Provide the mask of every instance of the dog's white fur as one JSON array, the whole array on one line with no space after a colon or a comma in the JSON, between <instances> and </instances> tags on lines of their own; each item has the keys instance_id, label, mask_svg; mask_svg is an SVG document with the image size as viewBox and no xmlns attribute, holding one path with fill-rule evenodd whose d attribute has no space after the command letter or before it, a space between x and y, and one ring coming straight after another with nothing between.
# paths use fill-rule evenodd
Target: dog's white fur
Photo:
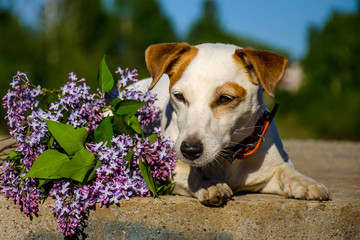
<instances>
[{"instance_id":1,"label":"dog's white fur","mask_svg":"<svg viewBox=\"0 0 360 240\"><path fill-rule=\"evenodd\" d=\"M172 67L190 47L184 44L162 44L148 47L146 59L149 70L153 77L140 82L140 88L145 91L150 86L158 97L157 105L162 109L161 124L164 130L175 143L176 154L178 159L173 177L175 184L174 193L197 197L203 204L214 205L221 205L235 193L242 191L248 191L277 194L292 198L326 200L330 199L330 194L323 185L310 178L306 177L297 171L283 148L275 123L272 122L265 136L265 140L256 153L244 159L231 163L225 156L224 148L234 143L239 143L251 135L255 127L256 122L266 109L262 101L263 87L271 95L274 86L263 86L269 83L260 81L261 69L252 62L257 60L246 54L236 60L233 55L240 47L224 44L204 44L191 47L197 51L176 79L170 84L171 80L165 73L169 73ZM245 97L229 110L223 111L216 116L211 106L216 88L230 82L235 83L247 91ZM198 158L190 160L183 155L180 145L185 141L203 143L203 152ZM277 81L280 79L287 61L276 55L284 63ZM175 94L180 94L184 99L178 99ZM183 48L178 53L176 48ZM259 66L265 68L270 66Z\"/></svg>"}]
</instances>

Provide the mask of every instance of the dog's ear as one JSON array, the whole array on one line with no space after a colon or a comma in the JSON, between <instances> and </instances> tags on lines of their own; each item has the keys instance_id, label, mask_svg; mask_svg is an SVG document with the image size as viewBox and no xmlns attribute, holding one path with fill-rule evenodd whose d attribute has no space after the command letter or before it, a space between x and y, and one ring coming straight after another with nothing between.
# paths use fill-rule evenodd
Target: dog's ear
<instances>
[{"instance_id":1,"label":"dog's ear","mask_svg":"<svg viewBox=\"0 0 360 240\"><path fill-rule=\"evenodd\" d=\"M160 44L152 45L148 47L145 53L145 58L147 67L153 79L151 84L149 88L151 90L156 84L164 73L167 73L168 69L175 60L183 53L187 51L192 47L187 43L168 43L164 44Z\"/></svg>"},{"instance_id":2,"label":"dog's ear","mask_svg":"<svg viewBox=\"0 0 360 240\"><path fill-rule=\"evenodd\" d=\"M246 48L244 49L237 49L235 52L235 59L241 61L249 71L251 79L252 79L256 85L260 82L267 94L273 97L274 95L274 90L276 85L281 78L284 72L286 65L288 61L285 57L279 55L273 52L256 50L251 48Z\"/></svg>"}]
</instances>

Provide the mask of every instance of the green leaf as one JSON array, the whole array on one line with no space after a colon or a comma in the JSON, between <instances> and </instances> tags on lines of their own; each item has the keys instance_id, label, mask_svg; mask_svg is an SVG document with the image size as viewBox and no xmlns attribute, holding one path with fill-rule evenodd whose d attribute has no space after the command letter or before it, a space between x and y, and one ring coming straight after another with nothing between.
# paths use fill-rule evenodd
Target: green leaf
<instances>
[{"instance_id":1,"label":"green leaf","mask_svg":"<svg viewBox=\"0 0 360 240\"><path fill-rule=\"evenodd\" d=\"M76 152L71 160L68 156L53 149L50 149L43 152L35 161L29 172L22 179L32 177L39 178L39 187L47 183L49 179L54 179L65 178L72 179L77 181L82 182L89 171L94 168L94 163L95 157L92 153L85 149Z\"/></svg>"},{"instance_id":2,"label":"green leaf","mask_svg":"<svg viewBox=\"0 0 360 240\"><path fill-rule=\"evenodd\" d=\"M119 116L115 114L113 117L113 129L115 133L120 134L125 134L133 136L134 134L134 132L131 127L129 127L124 119L124 116Z\"/></svg>"},{"instance_id":3,"label":"green leaf","mask_svg":"<svg viewBox=\"0 0 360 240\"><path fill-rule=\"evenodd\" d=\"M51 136L49 141L48 144L48 148L51 148L53 146L54 142L54 140L55 140L53 136Z\"/></svg>"},{"instance_id":4,"label":"green leaf","mask_svg":"<svg viewBox=\"0 0 360 240\"><path fill-rule=\"evenodd\" d=\"M111 91L114 85L114 79L107 65L105 60L105 56L104 56L101 61L99 65L98 81L98 85L101 92L104 93Z\"/></svg>"},{"instance_id":5,"label":"green leaf","mask_svg":"<svg viewBox=\"0 0 360 240\"><path fill-rule=\"evenodd\" d=\"M132 157L134 154L134 152L128 152L126 156L123 158L127 161L126 166L130 171L131 165L131 161Z\"/></svg>"},{"instance_id":6,"label":"green leaf","mask_svg":"<svg viewBox=\"0 0 360 240\"><path fill-rule=\"evenodd\" d=\"M115 99L111 102L111 107L113 107L114 109L118 109L116 108L117 104L119 104L122 100L118 98L117 98Z\"/></svg>"},{"instance_id":7,"label":"green leaf","mask_svg":"<svg viewBox=\"0 0 360 240\"><path fill-rule=\"evenodd\" d=\"M96 177L96 173L95 168L99 167L102 163L101 161L97 161L95 164L94 168L89 175L87 179L87 181L89 181L95 178Z\"/></svg>"},{"instance_id":8,"label":"green leaf","mask_svg":"<svg viewBox=\"0 0 360 240\"><path fill-rule=\"evenodd\" d=\"M72 125L59 123L54 121L46 120L45 121L49 130L55 139L66 152L68 155L72 155L81 150L84 148L84 144L88 134L85 128L80 128L74 129Z\"/></svg>"},{"instance_id":9,"label":"green leaf","mask_svg":"<svg viewBox=\"0 0 360 240\"><path fill-rule=\"evenodd\" d=\"M97 128L94 134L94 139L95 137L96 142L108 142L107 146L111 146L112 143L110 141L114 135L113 127L111 121L111 117L107 117L103 119Z\"/></svg>"},{"instance_id":10,"label":"green leaf","mask_svg":"<svg viewBox=\"0 0 360 240\"><path fill-rule=\"evenodd\" d=\"M56 92L54 91L48 91L45 89L41 89L45 92L44 93L43 95L39 95L37 98L39 102L38 107L36 109L40 108L43 109L47 109L49 108L51 103L56 101L58 100L58 96Z\"/></svg>"},{"instance_id":11,"label":"green leaf","mask_svg":"<svg viewBox=\"0 0 360 240\"><path fill-rule=\"evenodd\" d=\"M83 182L87 174L90 170L94 168L94 164L95 156L90 152L86 149L83 149L77 152L76 152L72 159L66 162L63 166L57 173L59 175L65 178L67 178L75 180L81 182Z\"/></svg>"},{"instance_id":12,"label":"green leaf","mask_svg":"<svg viewBox=\"0 0 360 240\"><path fill-rule=\"evenodd\" d=\"M12 149L9 153L10 158L13 158L21 156L21 153L17 151L13 150Z\"/></svg>"},{"instance_id":13,"label":"green leaf","mask_svg":"<svg viewBox=\"0 0 360 240\"><path fill-rule=\"evenodd\" d=\"M116 114L120 116L125 115L133 115L142 107L148 103L146 102L142 102L134 100L123 100L117 104L116 109L117 107Z\"/></svg>"},{"instance_id":14,"label":"green leaf","mask_svg":"<svg viewBox=\"0 0 360 240\"><path fill-rule=\"evenodd\" d=\"M156 141L157 139L157 134L155 133L153 134L152 134L148 137L148 141L151 142L151 143Z\"/></svg>"},{"instance_id":15,"label":"green leaf","mask_svg":"<svg viewBox=\"0 0 360 240\"><path fill-rule=\"evenodd\" d=\"M52 149L50 149L45 151L36 159L28 173L21 179L31 177L47 179L57 179L62 177L63 176L57 175L57 173L69 159L69 157L65 154L61 153L56 150Z\"/></svg>"},{"instance_id":16,"label":"green leaf","mask_svg":"<svg viewBox=\"0 0 360 240\"><path fill-rule=\"evenodd\" d=\"M38 187L41 187L48 183L52 181L52 179L38 179L39 183Z\"/></svg>"},{"instance_id":17,"label":"green leaf","mask_svg":"<svg viewBox=\"0 0 360 240\"><path fill-rule=\"evenodd\" d=\"M136 117L133 115L128 119L127 123L129 127L130 126L136 133L141 134L142 134L141 126L140 125L138 121L137 117Z\"/></svg>"},{"instance_id":18,"label":"green leaf","mask_svg":"<svg viewBox=\"0 0 360 240\"><path fill-rule=\"evenodd\" d=\"M88 135L88 133L85 127L80 127L82 128L75 128L77 129L72 128L75 130L75 134L78 138L82 146L84 146L86 140ZM73 126L71 125L67 125L71 127Z\"/></svg>"},{"instance_id":19,"label":"green leaf","mask_svg":"<svg viewBox=\"0 0 360 240\"><path fill-rule=\"evenodd\" d=\"M157 194L154 182L151 171L150 166L149 166L141 160L141 158L140 157L138 161L139 163L139 167L142 175L148 188L151 192L154 198Z\"/></svg>"},{"instance_id":20,"label":"green leaf","mask_svg":"<svg viewBox=\"0 0 360 240\"><path fill-rule=\"evenodd\" d=\"M170 182L168 183L161 183L161 185L160 186L155 189L157 189L157 193L161 195L166 195L171 194L171 189L175 184L174 182Z\"/></svg>"}]
</instances>

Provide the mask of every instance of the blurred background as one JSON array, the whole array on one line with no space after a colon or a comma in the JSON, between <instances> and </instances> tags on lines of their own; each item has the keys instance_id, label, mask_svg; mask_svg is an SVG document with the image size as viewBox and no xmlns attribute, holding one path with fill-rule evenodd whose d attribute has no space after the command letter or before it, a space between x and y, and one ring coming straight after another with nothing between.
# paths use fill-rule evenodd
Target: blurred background
<instances>
[{"instance_id":1,"label":"blurred background","mask_svg":"<svg viewBox=\"0 0 360 240\"><path fill-rule=\"evenodd\" d=\"M144 52L148 45L156 43L186 41L192 44L207 42L217 42L230 43L241 46L275 51L289 58L288 68L275 93L275 99L266 98L266 104L271 108L274 102L279 102L280 106L276 121L283 138L314 139L360 140L360 6L358 0L326 0L280 1L256 0L252 1L234 0L103 0L0 0L0 95L5 96L13 75L18 71L29 72L29 77L32 82L48 88L58 88L65 83L69 72L74 72L80 77L85 77L89 85L95 90L99 62L104 54L113 73L119 65L122 68L138 69L140 79L149 76L144 61ZM1 108L1 132L6 133L5 111Z\"/></svg>"}]
</instances>

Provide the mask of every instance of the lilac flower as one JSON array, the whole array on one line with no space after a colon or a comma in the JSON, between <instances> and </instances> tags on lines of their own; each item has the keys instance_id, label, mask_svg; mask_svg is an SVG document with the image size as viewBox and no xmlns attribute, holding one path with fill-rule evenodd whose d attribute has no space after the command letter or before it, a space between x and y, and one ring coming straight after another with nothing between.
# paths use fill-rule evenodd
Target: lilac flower
<instances>
[{"instance_id":1,"label":"lilac flower","mask_svg":"<svg viewBox=\"0 0 360 240\"><path fill-rule=\"evenodd\" d=\"M118 73L122 75L123 74L123 70L119 67L118 68L115 72L116 73Z\"/></svg>"},{"instance_id":2,"label":"lilac flower","mask_svg":"<svg viewBox=\"0 0 360 240\"><path fill-rule=\"evenodd\" d=\"M65 180L60 180L55 182L52 189L50 191L48 195L56 199L54 202L54 206L50 206L54 213L57 217L58 227L60 228L60 232L66 236L74 235L81 228L84 223L84 219L86 212L84 208L85 201L79 199L81 195L81 190L77 189L76 190L76 186ZM76 193L78 194L71 194Z\"/></svg>"},{"instance_id":3,"label":"lilac flower","mask_svg":"<svg viewBox=\"0 0 360 240\"><path fill-rule=\"evenodd\" d=\"M70 73L69 74L69 79L74 82L75 81L77 80L77 76L72 72Z\"/></svg>"},{"instance_id":4,"label":"lilac flower","mask_svg":"<svg viewBox=\"0 0 360 240\"><path fill-rule=\"evenodd\" d=\"M41 87L40 85L38 86L36 87L38 88L33 89L31 94L33 97L37 97L39 95L43 94L43 90L42 92Z\"/></svg>"},{"instance_id":5,"label":"lilac flower","mask_svg":"<svg viewBox=\"0 0 360 240\"><path fill-rule=\"evenodd\" d=\"M84 79L79 80L73 72L69 74L69 81L62 87L60 92L52 91L31 84L25 73L19 73L12 79L11 88L3 99L3 104L7 111L6 119L10 128L10 133L15 139L17 143L16 151L20 153L18 159L5 160L0 170L1 191L7 197L12 198L15 204L20 205L24 213L29 217L38 212L38 204L42 196L42 192L38 187L38 180L34 178L21 179L30 169L35 160L48 148L49 132L44 119L56 121L62 121L75 127L85 127L88 131L93 133L104 116L103 112L108 108L105 96L99 90L95 93L90 93ZM87 212L97 205L102 206L117 203L122 199L128 199L135 196L148 198L151 194L139 169L139 160L151 167L153 178L158 181L167 181L174 168L175 156L173 149L173 144L166 135L161 134L161 129L156 128L157 139L152 143L138 135L132 137L124 134L113 136L110 147L104 142L97 143L90 137L84 147L95 155L95 160L101 163L95 170L96 175L93 180L80 186L71 180L63 179L53 181L47 196L54 198L54 205L50 207L56 216L60 231L66 236L74 235L84 226ZM124 87L136 82L137 72L119 68L116 73L121 74L117 90L112 92L113 96L122 99L130 99L147 102L137 113L141 124L151 124L157 120L158 109L153 106L157 96L150 93L141 93L136 86L125 90ZM51 95L55 98L46 110L39 107L38 96ZM58 147L55 142L54 147Z\"/></svg>"},{"instance_id":6,"label":"lilac flower","mask_svg":"<svg viewBox=\"0 0 360 240\"><path fill-rule=\"evenodd\" d=\"M121 78L118 83L119 90L127 86L126 85L130 82L136 82L137 80L137 70L129 71L129 69L127 68L124 70L123 70L119 67L117 71L115 72L120 74L120 78Z\"/></svg>"}]
</instances>

